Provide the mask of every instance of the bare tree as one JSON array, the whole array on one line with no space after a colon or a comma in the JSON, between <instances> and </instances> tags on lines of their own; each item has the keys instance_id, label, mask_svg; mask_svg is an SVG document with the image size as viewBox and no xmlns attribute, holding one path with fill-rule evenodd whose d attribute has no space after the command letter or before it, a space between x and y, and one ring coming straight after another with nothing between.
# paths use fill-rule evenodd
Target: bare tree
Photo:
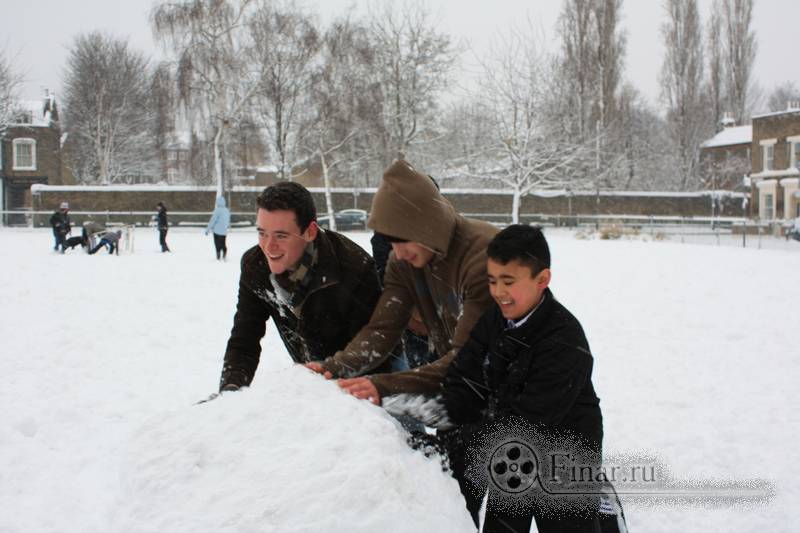
<instances>
[{"instance_id":1,"label":"bare tree","mask_svg":"<svg viewBox=\"0 0 800 533\"><path fill-rule=\"evenodd\" d=\"M263 65L250 61L253 47L248 24L256 5L255 0L183 0L175 2L164 1L154 7L150 15L154 36L163 44L165 49L175 54L176 79L182 104L189 114L188 120L193 125L199 122L206 124L210 132L214 172L218 196L224 193L223 151L230 129L238 124L247 111L247 106L260 86Z\"/></svg>"},{"instance_id":2,"label":"bare tree","mask_svg":"<svg viewBox=\"0 0 800 533\"><path fill-rule=\"evenodd\" d=\"M332 229L336 230L331 190L335 168L347 166L355 169L373 154L361 150L375 126L375 110L369 73L373 66L374 56L368 29L361 24L354 22L348 15L333 22L323 36L318 69L314 76L311 92L311 99L315 113L313 123L306 135L307 147L321 166L325 189L326 203Z\"/></svg>"},{"instance_id":3,"label":"bare tree","mask_svg":"<svg viewBox=\"0 0 800 533\"><path fill-rule=\"evenodd\" d=\"M617 93L623 68L626 40L624 33L620 31L618 24L623 0L596 0L594 8L594 18L597 29L597 43L594 55L598 71L598 93L597 97L598 121L603 128L607 128L616 118Z\"/></svg>"},{"instance_id":4,"label":"bare tree","mask_svg":"<svg viewBox=\"0 0 800 533\"><path fill-rule=\"evenodd\" d=\"M674 144L682 190L686 189L692 178L696 176L698 165L699 145L708 129L704 113L705 107L702 98L703 64L702 35L696 0L665 0L664 5L668 19L661 28L666 50L661 76L662 97L668 106L667 119L671 138Z\"/></svg>"},{"instance_id":5,"label":"bare tree","mask_svg":"<svg viewBox=\"0 0 800 533\"><path fill-rule=\"evenodd\" d=\"M767 109L771 112L781 111L786 110L790 103L800 103L800 89L793 81L787 81L775 87L768 96L767 103Z\"/></svg>"},{"instance_id":6,"label":"bare tree","mask_svg":"<svg viewBox=\"0 0 800 533\"><path fill-rule=\"evenodd\" d=\"M559 62L560 68L553 71L553 81L558 84L550 98L551 121L560 121L565 131L582 143L594 140L594 164L586 164L576 170L583 178L591 176L596 185L612 186L623 172L620 166L627 152L628 136L621 129L623 123L621 86L626 43L626 37L620 26L622 0L564 0L560 21L561 49Z\"/></svg>"},{"instance_id":7,"label":"bare tree","mask_svg":"<svg viewBox=\"0 0 800 533\"><path fill-rule=\"evenodd\" d=\"M669 129L666 120L646 103L632 86L626 84L621 91L620 104L621 126L615 130L623 133L624 155L618 162L613 179L624 190L673 190L679 186L675 181L673 155L665 147L670 147Z\"/></svg>"},{"instance_id":8,"label":"bare tree","mask_svg":"<svg viewBox=\"0 0 800 533\"><path fill-rule=\"evenodd\" d=\"M548 81L552 76L547 58L530 33L512 32L490 60L484 64L485 78L483 82L481 103L487 107L488 114L494 117L491 127L490 143L479 152L471 156L476 173L483 178L495 180L512 191L512 222L518 223L521 198L534 189L560 188L574 186L572 172L585 154L584 146L568 136L561 135L548 119L546 95L550 92Z\"/></svg>"},{"instance_id":9,"label":"bare tree","mask_svg":"<svg viewBox=\"0 0 800 533\"><path fill-rule=\"evenodd\" d=\"M725 55L726 93L734 118L738 124L743 124L748 118L753 97L752 82L752 71L757 50L757 45L755 35L751 28L752 18L753 0L722 0L723 21L725 29L726 46Z\"/></svg>"},{"instance_id":10,"label":"bare tree","mask_svg":"<svg viewBox=\"0 0 800 533\"><path fill-rule=\"evenodd\" d=\"M4 50L0 50L0 137L6 126L12 121L17 101L19 97L18 92L23 79L21 74L17 71Z\"/></svg>"},{"instance_id":11,"label":"bare tree","mask_svg":"<svg viewBox=\"0 0 800 533\"><path fill-rule=\"evenodd\" d=\"M158 155L162 175L167 176L167 160L166 151L175 128L176 101L176 95L174 79L168 63L162 63L156 69L151 84L151 99L155 115L154 136L154 142Z\"/></svg>"},{"instance_id":12,"label":"bare tree","mask_svg":"<svg viewBox=\"0 0 800 533\"><path fill-rule=\"evenodd\" d=\"M711 10L709 22L707 28L708 72L708 91L711 102L711 118L714 131L719 131L723 116L726 97L724 91L724 54L725 48L722 18L722 7L721 0L714 0Z\"/></svg>"},{"instance_id":13,"label":"bare tree","mask_svg":"<svg viewBox=\"0 0 800 533\"><path fill-rule=\"evenodd\" d=\"M455 55L449 36L438 31L437 25L421 2L414 3L407 1L399 9L390 3L382 3L381 7L371 13L369 24L375 49L375 78L380 91L381 113L384 129L381 141L381 152L386 163L400 155L405 155L413 143L420 143L431 138L427 129L433 123L438 104L438 95L447 85Z\"/></svg>"},{"instance_id":14,"label":"bare tree","mask_svg":"<svg viewBox=\"0 0 800 533\"><path fill-rule=\"evenodd\" d=\"M79 179L85 182L97 181L104 184L127 182L136 177L154 175L159 171L153 141L154 114L149 101L150 79L148 61L142 53L130 49L127 41L97 32L77 36L70 49L67 62L65 82L65 124L73 144L69 164Z\"/></svg>"},{"instance_id":15,"label":"bare tree","mask_svg":"<svg viewBox=\"0 0 800 533\"><path fill-rule=\"evenodd\" d=\"M590 133L590 118L596 94L597 76L594 53L598 47L597 26L593 24L595 0L565 0L559 20L559 31L561 38L563 78L566 82L566 92L562 93L562 100L566 101L564 108L565 116L575 116L574 129L580 140L584 140Z\"/></svg>"},{"instance_id":16,"label":"bare tree","mask_svg":"<svg viewBox=\"0 0 800 533\"><path fill-rule=\"evenodd\" d=\"M497 186L497 181L487 180L482 173L486 167L485 149L493 144L495 122L493 112L483 100L483 95L475 94L467 98L454 102L443 109L440 121L441 136L427 145L429 160L426 165L441 187L486 187Z\"/></svg>"},{"instance_id":17,"label":"bare tree","mask_svg":"<svg viewBox=\"0 0 800 533\"><path fill-rule=\"evenodd\" d=\"M262 1L248 23L254 45L252 59L263 72L254 104L269 135L281 179L292 179L292 168L300 159L299 149L302 145L303 127L308 124L310 118L308 97L312 76L320 45L320 36L315 20L290 2L282 3Z\"/></svg>"}]
</instances>

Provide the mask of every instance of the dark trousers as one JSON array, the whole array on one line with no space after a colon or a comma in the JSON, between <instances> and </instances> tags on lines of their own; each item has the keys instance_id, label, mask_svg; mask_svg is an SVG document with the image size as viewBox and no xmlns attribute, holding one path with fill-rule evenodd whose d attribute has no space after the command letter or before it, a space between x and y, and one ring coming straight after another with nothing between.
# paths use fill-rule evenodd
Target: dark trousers
<instances>
[{"instance_id":1,"label":"dark trousers","mask_svg":"<svg viewBox=\"0 0 800 533\"><path fill-rule=\"evenodd\" d=\"M58 251L60 247L62 252L62 253L66 250L66 233L59 232L54 230L54 235L55 241L54 250Z\"/></svg>"},{"instance_id":2,"label":"dark trousers","mask_svg":"<svg viewBox=\"0 0 800 533\"><path fill-rule=\"evenodd\" d=\"M224 260L227 254L226 239L226 235L221 235L214 233L213 235L216 252L216 256L219 261L221 256Z\"/></svg>"},{"instance_id":3,"label":"dark trousers","mask_svg":"<svg viewBox=\"0 0 800 533\"><path fill-rule=\"evenodd\" d=\"M601 533L599 520L596 514L590 515L573 515L569 516L549 515L544 515L537 511L523 516L514 516L493 512L490 492L482 533L517 533L530 531L531 523L535 520L538 532L543 533Z\"/></svg>"},{"instance_id":4,"label":"dark trousers","mask_svg":"<svg viewBox=\"0 0 800 533\"><path fill-rule=\"evenodd\" d=\"M159 242L161 246L162 252L166 252L170 251L170 250L166 242L166 239L168 228L159 228Z\"/></svg>"},{"instance_id":5,"label":"dark trousers","mask_svg":"<svg viewBox=\"0 0 800 533\"><path fill-rule=\"evenodd\" d=\"M94 247L88 252L90 255L95 254L98 250L104 246L108 245L108 254L112 254L116 251L116 246L114 243L104 240L106 239L101 239L98 244Z\"/></svg>"},{"instance_id":6,"label":"dark trousers","mask_svg":"<svg viewBox=\"0 0 800 533\"><path fill-rule=\"evenodd\" d=\"M485 512L483 533L519 533L528 532L534 519L539 533L601 533L599 518L596 512L581 514L545 514L535 509L523 515L511 515L503 512L495 502L497 498L495 494L496 488L487 479L489 493ZM465 441L469 439L469 432L464 433L461 429L454 429L437 434L448 456L452 474L459 484L467 509L470 513L476 526L479 524L479 513L483 498L487 488L479 486L466 474L469 466L470 455L467 451Z\"/></svg>"},{"instance_id":7,"label":"dark trousers","mask_svg":"<svg viewBox=\"0 0 800 533\"><path fill-rule=\"evenodd\" d=\"M427 337L418 336L407 328L402 337L403 349L409 369L413 369L433 362L438 358L436 354L431 351Z\"/></svg>"}]
</instances>

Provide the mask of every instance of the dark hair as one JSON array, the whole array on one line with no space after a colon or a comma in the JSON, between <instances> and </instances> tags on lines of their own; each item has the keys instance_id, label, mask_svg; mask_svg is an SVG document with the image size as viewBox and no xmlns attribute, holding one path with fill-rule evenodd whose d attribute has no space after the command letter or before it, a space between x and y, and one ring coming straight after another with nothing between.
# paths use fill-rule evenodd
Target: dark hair
<instances>
[{"instance_id":1,"label":"dark hair","mask_svg":"<svg viewBox=\"0 0 800 533\"><path fill-rule=\"evenodd\" d=\"M536 275L544 269L550 267L550 257L549 248L542 232L539 228L525 225L516 224L509 226L498 233L490 242L487 249L487 254L489 258L504 265L514 260L531 269L532 275Z\"/></svg>"},{"instance_id":2,"label":"dark hair","mask_svg":"<svg viewBox=\"0 0 800 533\"><path fill-rule=\"evenodd\" d=\"M268 211L287 210L294 212L301 232L305 231L311 222L316 220L316 209L310 192L300 184L293 182L283 181L265 188L256 200L257 206Z\"/></svg>"}]
</instances>

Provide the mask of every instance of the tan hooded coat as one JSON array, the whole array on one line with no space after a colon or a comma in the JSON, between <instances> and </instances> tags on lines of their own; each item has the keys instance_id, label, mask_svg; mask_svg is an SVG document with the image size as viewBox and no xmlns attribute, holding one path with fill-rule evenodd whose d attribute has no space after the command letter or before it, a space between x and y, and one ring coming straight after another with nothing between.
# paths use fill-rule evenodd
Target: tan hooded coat
<instances>
[{"instance_id":1,"label":"tan hooded coat","mask_svg":"<svg viewBox=\"0 0 800 533\"><path fill-rule=\"evenodd\" d=\"M441 358L430 364L405 372L372 375L371 379L382 396L400 393L433 393L437 391L455 354L467 341L472 327L493 302L488 289L486 266L486 247L498 230L488 223L465 218L457 214L451 204L443 198L431 180L416 171L406 161L397 161L387 169L374 199L368 225L373 230L394 237L422 244L435 252L431 261L420 270L390 254L384 281L384 290L369 321L345 348L323 362L323 366L337 376L348 377L369 373L389 357L392 349L399 341L415 306L429 331L429 338Z\"/></svg>"}]
</instances>

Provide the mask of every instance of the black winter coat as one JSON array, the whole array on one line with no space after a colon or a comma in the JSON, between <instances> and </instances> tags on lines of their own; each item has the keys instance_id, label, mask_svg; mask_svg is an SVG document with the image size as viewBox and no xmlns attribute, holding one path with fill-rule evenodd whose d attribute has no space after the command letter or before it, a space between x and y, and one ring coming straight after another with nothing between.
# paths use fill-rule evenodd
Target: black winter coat
<instances>
[{"instance_id":1,"label":"black winter coat","mask_svg":"<svg viewBox=\"0 0 800 533\"><path fill-rule=\"evenodd\" d=\"M166 208L161 208L157 210L157 226L158 230L168 229L168 223L167 212Z\"/></svg>"},{"instance_id":2,"label":"black winter coat","mask_svg":"<svg viewBox=\"0 0 800 533\"><path fill-rule=\"evenodd\" d=\"M54 235L65 235L71 232L71 221L69 215L58 210L51 215L50 222Z\"/></svg>"},{"instance_id":3,"label":"black winter coat","mask_svg":"<svg viewBox=\"0 0 800 533\"><path fill-rule=\"evenodd\" d=\"M523 325L515 329L507 329L507 322L496 305L492 306L475 325L468 342L460 351L449 368L443 386L444 403L451 421L458 425L481 423L493 418L509 415L520 416L532 424L572 431L600 448L603 434L601 412L591 379L593 359L580 322L556 300L547 288L542 303Z\"/></svg>"},{"instance_id":4,"label":"black winter coat","mask_svg":"<svg viewBox=\"0 0 800 533\"><path fill-rule=\"evenodd\" d=\"M335 232L320 230L315 242L317 250L317 260L305 300L300 304L299 317L291 308L279 301L271 282L269 266L261 249L255 245L242 256L238 301L233 328L227 346L220 384L220 390L227 385L246 386L251 384L259 362L261 349L260 342L265 333L266 322L271 316L289 354L296 363L320 361L343 349L369 319L381 292L373 260L364 250L347 238Z\"/></svg>"}]
</instances>

